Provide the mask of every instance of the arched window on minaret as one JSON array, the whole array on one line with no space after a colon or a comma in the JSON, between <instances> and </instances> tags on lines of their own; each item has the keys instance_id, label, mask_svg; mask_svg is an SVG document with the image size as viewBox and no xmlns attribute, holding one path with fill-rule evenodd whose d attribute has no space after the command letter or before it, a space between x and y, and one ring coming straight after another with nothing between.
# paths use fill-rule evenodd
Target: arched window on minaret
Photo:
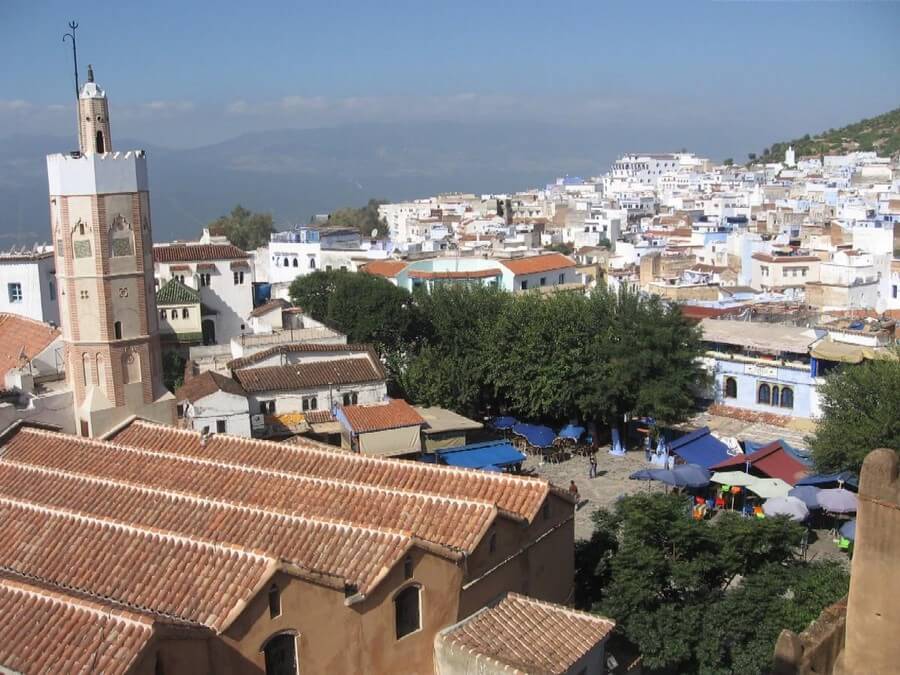
<instances>
[{"instance_id":1,"label":"arched window on minaret","mask_svg":"<svg viewBox=\"0 0 900 675\"><path fill-rule=\"evenodd\" d=\"M105 152L104 145L104 139L102 131L98 130L96 133L96 151L98 154L102 154Z\"/></svg>"},{"instance_id":2,"label":"arched window on minaret","mask_svg":"<svg viewBox=\"0 0 900 675\"><path fill-rule=\"evenodd\" d=\"M92 385L91 360L90 355L86 351L82 356L82 365L83 383L85 387Z\"/></svg>"},{"instance_id":3,"label":"arched window on minaret","mask_svg":"<svg viewBox=\"0 0 900 675\"><path fill-rule=\"evenodd\" d=\"M102 388L105 384L106 375L105 364L103 358L101 354L97 354L95 360L95 371L97 379L97 385Z\"/></svg>"},{"instance_id":4,"label":"arched window on minaret","mask_svg":"<svg viewBox=\"0 0 900 675\"><path fill-rule=\"evenodd\" d=\"M122 355L123 362L122 366L123 380L125 384L140 382L142 378L139 354L132 351L127 351Z\"/></svg>"},{"instance_id":5,"label":"arched window on minaret","mask_svg":"<svg viewBox=\"0 0 900 675\"><path fill-rule=\"evenodd\" d=\"M133 229L131 224L120 215L117 215L112 222L109 231L110 256L114 257L133 256L135 251Z\"/></svg>"}]
</instances>

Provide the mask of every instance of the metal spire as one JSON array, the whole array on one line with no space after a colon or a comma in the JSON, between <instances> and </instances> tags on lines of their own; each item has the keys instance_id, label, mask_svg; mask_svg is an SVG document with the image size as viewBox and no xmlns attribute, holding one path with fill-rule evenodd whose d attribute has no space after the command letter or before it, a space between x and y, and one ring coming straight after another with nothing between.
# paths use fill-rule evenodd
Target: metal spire
<instances>
[{"instance_id":1,"label":"metal spire","mask_svg":"<svg viewBox=\"0 0 900 675\"><path fill-rule=\"evenodd\" d=\"M66 38L70 38L72 43L74 70L76 100L78 99L80 91L77 58L77 54L76 37L75 32L78 27L78 23L75 21L70 21L68 25L71 30L69 33L65 33L62 39L65 43Z\"/></svg>"}]
</instances>

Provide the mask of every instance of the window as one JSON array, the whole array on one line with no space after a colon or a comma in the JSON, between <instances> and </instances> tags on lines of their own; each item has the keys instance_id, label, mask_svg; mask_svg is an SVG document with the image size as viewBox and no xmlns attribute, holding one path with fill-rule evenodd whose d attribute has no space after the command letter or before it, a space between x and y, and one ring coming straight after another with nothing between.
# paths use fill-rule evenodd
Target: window
<instances>
[{"instance_id":1,"label":"window","mask_svg":"<svg viewBox=\"0 0 900 675\"><path fill-rule=\"evenodd\" d=\"M298 675L296 648L296 636L287 632L273 637L264 646L265 675Z\"/></svg>"},{"instance_id":2,"label":"window","mask_svg":"<svg viewBox=\"0 0 900 675\"><path fill-rule=\"evenodd\" d=\"M326 265L326 271L328 272L332 271L332 266L330 265Z\"/></svg>"},{"instance_id":3,"label":"window","mask_svg":"<svg viewBox=\"0 0 900 675\"><path fill-rule=\"evenodd\" d=\"M49 299L51 300L55 300L56 298L56 289L55 285L53 281L49 281Z\"/></svg>"},{"instance_id":4,"label":"window","mask_svg":"<svg viewBox=\"0 0 900 675\"><path fill-rule=\"evenodd\" d=\"M185 319L189 318L189 312L188 308L183 308L182 311L182 318Z\"/></svg>"},{"instance_id":5,"label":"window","mask_svg":"<svg viewBox=\"0 0 900 675\"><path fill-rule=\"evenodd\" d=\"M163 309L161 309L160 312L160 318L164 320L168 319L167 318L167 310Z\"/></svg>"},{"instance_id":6,"label":"window","mask_svg":"<svg viewBox=\"0 0 900 675\"><path fill-rule=\"evenodd\" d=\"M18 303L22 302L23 298L22 289L21 283L16 282L14 283L8 283L8 290L9 302L14 303Z\"/></svg>"},{"instance_id":7,"label":"window","mask_svg":"<svg viewBox=\"0 0 900 675\"><path fill-rule=\"evenodd\" d=\"M892 285L892 298L896 299L898 296L898 286L899 285L896 284Z\"/></svg>"},{"instance_id":8,"label":"window","mask_svg":"<svg viewBox=\"0 0 900 675\"><path fill-rule=\"evenodd\" d=\"M528 281L523 279L520 283L520 290L527 290L528 286Z\"/></svg>"},{"instance_id":9,"label":"window","mask_svg":"<svg viewBox=\"0 0 900 675\"><path fill-rule=\"evenodd\" d=\"M259 412L263 414L274 414L275 410L275 403L274 399L269 401L259 401Z\"/></svg>"},{"instance_id":10,"label":"window","mask_svg":"<svg viewBox=\"0 0 900 675\"><path fill-rule=\"evenodd\" d=\"M772 393L771 398L771 405L775 406L779 406L780 396L780 390L778 386L773 386L771 390Z\"/></svg>"},{"instance_id":11,"label":"window","mask_svg":"<svg viewBox=\"0 0 900 675\"><path fill-rule=\"evenodd\" d=\"M396 632L397 639L400 639L420 629L420 590L418 586L408 586L398 593L394 599Z\"/></svg>"},{"instance_id":12,"label":"window","mask_svg":"<svg viewBox=\"0 0 900 675\"><path fill-rule=\"evenodd\" d=\"M289 266L289 262L288 258L284 258L283 261L283 265L284 267L288 267Z\"/></svg>"},{"instance_id":13,"label":"window","mask_svg":"<svg viewBox=\"0 0 900 675\"><path fill-rule=\"evenodd\" d=\"M277 585L272 584L268 592L268 601L270 618L275 618L281 615L282 609L281 610L280 591Z\"/></svg>"},{"instance_id":14,"label":"window","mask_svg":"<svg viewBox=\"0 0 900 675\"><path fill-rule=\"evenodd\" d=\"M358 402L358 396L357 392L349 392L342 395L342 400L344 405L356 405Z\"/></svg>"},{"instance_id":15,"label":"window","mask_svg":"<svg viewBox=\"0 0 900 675\"><path fill-rule=\"evenodd\" d=\"M244 271L235 271L233 274L233 279L234 285L239 285L244 283Z\"/></svg>"},{"instance_id":16,"label":"window","mask_svg":"<svg viewBox=\"0 0 900 675\"><path fill-rule=\"evenodd\" d=\"M176 407L177 416L180 420L184 418L185 408L184 404L178 404Z\"/></svg>"},{"instance_id":17,"label":"window","mask_svg":"<svg viewBox=\"0 0 900 675\"><path fill-rule=\"evenodd\" d=\"M558 279L558 284L564 284L565 282L565 273L560 273Z\"/></svg>"},{"instance_id":18,"label":"window","mask_svg":"<svg viewBox=\"0 0 900 675\"><path fill-rule=\"evenodd\" d=\"M770 388L768 384L762 383L764 384L759 385L758 391L757 402L759 403L770 404Z\"/></svg>"},{"instance_id":19,"label":"window","mask_svg":"<svg viewBox=\"0 0 900 675\"><path fill-rule=\"evenodd\" d=\"M293 267L299 267L299 262L297 258L293 259Z\"/></svg>"},{"instance_id":20,"label":"window","mask_svg":"<svg viewBox=\"0 0 900 675\"><path fill-rule=\"evenodd\" d=\"M208 287L211 282L211 277L209 273L200 273L199 275L200 287Z\"/></svg>"},{"instance_id":21,"label":"window","mask_svg":"<svg viewBox=\"0 0 900 675\"><path fill-rule=\"evenodd\" d=\"M314 395L310 397L302 397L302 411L317 410L317 399Z\"/></svg>"},{"instance_id":22,"label":"window","mask_svg":"<svg viewBox=\"0 0 900 675\"><path fill-rule=\"evenodd\" d=\"M414 569L413 559L411 555L407 555L404 560L404 579L408 580L412 578Z\"/></svg>"},{"instance_id":23,"label":"window","mask_svg":"<svg viewBox=\"0 0 900 675\"><path fill-rule=\"evenodd\" d=\"M121 321L115 321L114 324L114 333L115 339L122 339L122 325Z\"/></svg>"},{"instance_id":24,"label":"window","mask_svg":"<svg viewBox=\"0 0 900 675\"><path fill-rule=\"evenodd\" d=\"M782 408L793 409L793 392L791 388L783 387L781 394L781 404L780 404Z\"/></svg>"},{"instance_id":25,"label":"window","mask_svg":"<svg viewBox=\"0 0 900 675\"><path fill-rule=\"evenodd\" d=\"M83 299L89 299L89 292L86 290L81 290L80 293L80 298Z\"/></svg>"},{"instance_id":26,"label":"window","mask_svg":"<svg viewBox=\"0 0 900 675\"><path fill-rule=\"evenodd\" d=\"M541 277L539 281L539 285L542 286L542 287L546 285L546 277Z\"/></svg>"},{"instance_id":27,"label":"window","mask_svg":"<svg viewBox=\"0 0 900 675\"><path fill-rule=\"evenodd\" d=\"M736 379L728 376L725 380L725 392L724 394L726 398L737 398L737 384Z\"/></svg>"},{"instance_id":28,"label":"window","mask_svg":"<svg viewBox=\"0 0 900 675\"><path fill-rule=\"evenodd\" d=\"M185 280L185 279L184 275L176 275L175 278L182 284L184 284Z\"/></svg>"}]
</instances>

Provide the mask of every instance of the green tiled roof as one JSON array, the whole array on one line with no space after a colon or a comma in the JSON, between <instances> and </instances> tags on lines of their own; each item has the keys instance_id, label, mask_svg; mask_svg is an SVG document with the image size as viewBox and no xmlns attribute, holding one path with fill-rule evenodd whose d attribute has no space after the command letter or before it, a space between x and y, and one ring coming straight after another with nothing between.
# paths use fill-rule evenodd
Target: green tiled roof
<instances>
[{"instance_id":1,"label":"green tiled roof","mask_svg":"<svg viewBox=\"0 0 900 675\"><path fill-rule=\"evenodd\" d=\"M157 305L179 305L196 304L200 302L200 297L198 292L182 283L178 279L172 278L167 282L157 291L156 298Z\"/></svg>"}]
</instances>

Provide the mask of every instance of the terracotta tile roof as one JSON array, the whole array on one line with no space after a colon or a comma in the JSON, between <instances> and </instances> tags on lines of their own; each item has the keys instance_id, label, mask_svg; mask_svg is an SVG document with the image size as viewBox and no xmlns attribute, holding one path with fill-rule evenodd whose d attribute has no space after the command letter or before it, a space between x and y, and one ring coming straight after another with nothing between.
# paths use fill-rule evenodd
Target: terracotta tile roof
<instances>
[{"instance_id":1,"label":"terracotta tile roof","mask_svg":"<svg viewBox=\"0 0 900 675\"><path fill-rule=\"evenodd\" d=\"M4 463L26 465L194 497L221 505L225 503L278 514L374 529L395 534L413 535L423 540L458 550L471 551L498 512L492 503L482 500L456 498L328 478L321 478L225 464L216 458L186 458L73 437L60 438L57 433L23 429L5 445ZM234 543L260 552L260 546L246 543L258 518L236 518L235 527L247 526L243 542ZM160 515L154 517L152 526L167 529L191 526L189 514L185 511L179 518L158 526ZM185 534L208 541L220 541L215 528ZM270 443L283 453L291 453L296 447ZM199 504L189 504L191 510L203 511Z\"/></svg>"},{"instance_id":2,"label":"terracotta tile roof","mask_svg":"<svg viewBox=\"0 0 900 675\"><path fill-rule=\"evenodd\" d=\"M276 560L285 560L311 573L335 578L340 585L351 584L365 594L379 581L385 569L390 569L409 549L411 540L408 534L358 526L340 522L297 516L154 488L140 487L108 478L75 475L47 468L15 463L0 464L0 498L11 498L158 532L167 532L197 541L238 548Z\"/></svg>"},{"instance_id":3,"label":"terracotta tile roof","mask_svg":"<svg viewBox=\"0 0 900 675\"><path fill-rule=\"evenodd\" d=\"M576 266L576 262L567 256L557 253L552 253L540 255L500 261L500 263L517 275L521 275L552 271Z\"/></svg>"},{"instance_id":4,"label":"terracotta tile roof","mask_svg":"<svg viewBox=\"0 0 900 675\"><path fill-rule=\"evenodd\" d=\"M259 317L271 312L278 310L280 311L290 307L290 303L283 299L277 298L276 299L272 299L257 307L252 310L249 316L252 317Z\"/></svg>"},{"instance_id":5,"label":"terracotta tile roof","mask_svg":"<svg viewBox=\"0 0 900 675\"><path fill-rule=\"evenodd\" d=\"M212 371L206 371L197 375L192 376L185 381L184 385L175 392L175 397L179 401L187 400L193 403L204 397L219 391L239 396L246 397L246 392L239 383L232 379Z\"/></svg>"},{"instance_id":6,"label":"terracotta tile roof","mask_svg":"<svg viewBox=\"0 0 900 675\"><path fill-rule=\"evenodd\" d=\"M419 279L470 279L491 278L501 276L502 272L499 268L491 269L463 271L435 271L411 270L408 274L410 278Z\"/></svg>"},{"instance_id":7,"label":"terracotta tile roof","mask_svg":"<svg viewBox=\"0 0 900 675\"><path fill-rule=\"evenodd\" d=\"M385 375L378 360L365 357L334 359L305 363L249 368L235 371L234 376L247 392L290 391L318 388L330 385L360 384L384 380Z\"/></svg>"},{"instance_id":8,"label":"terracotta tile roof","mask_svg":"<svg viewBox=\"0 0 900 675\"><path fill-rule=\"evenodd\" d=\"M763 253L754 253L751 258L765 262L782 263L816 262L821 262L820 258L816 256L792 255L775 255L775 256Z\"/></svg>"},{"instance_id":9,"label":"terracotta tile roof","mask_svg":"<svg viewBox=\"0 0 900 675\"><path fill-rule=\"evenodd\" d=\"M615 627L615 622L599 616L536 600L510 592L495 606L483 609L461 622L439 634L439 640L526 673L563 674L596 645L606 639Z\"/></svg>"},{"instance_id":10,"label":"terracotta tile roof","mask_svg":"<svg viewBox=\"0 0 900 675\"><path fill-rule=\"evenodd\" d=\"M135 609L149 609L166 616L178 618L218 630L222 628L236 603L249 601L255 590L274 570L274 561L233 548L209 544L165 533L157 533L41 505L0 497L0 567L63 588L70 588L96 597L107 598Z\"/></svg>"},{"instance_id":11,"label":"terracotta tile roof","mask_svg":"<svg viewBox=\"0 0 900 675\"><path fill-rule=\"evenodd\" d=\"M743 469L748 462L751 468L769 478L779 478L793 486L802 478L810 473L809 467L793 457L782 447L780 441L774 441L752 453L738 455L723 461L709 468L714 471L725 469Z\"/></svg>"},{"instance_id":12,"label":"terracotta tile roof","mask_svg":"<svg viewBox=\"0 0 900 675\"><path fill-rule=\"evenodd\" d=\"M371 274L389 278L395 278L401 271L407 267L408 263L403 261L381 260L379 261L373 261L361 266L360 271Z\"/></svg>"},{"instance_id":13,"label":"terracotta tile roof","mask_svg":"<svg viewBox=\"0 0 900 675\"><path fill-rule=\"evenodd\" d=\"M388 399L388 401L372 404L348 405L344 406L340 409L353 431L357 433L361 433L420 425L424 425L425 421L413 407L402 399Z\"/></svg>"},{"instance_id":14,"label":"terracotta tile roof","mask_svg":"<svg viewBox=\"0 0 900 675\"><path fill-rule=\"evenodd\" d=\"M153 623L150 618L102 603L81 599L71 594L50 590L41 585L4 575L0 580L0 664L13 671L23 673L126 673L139 657L153 634Z\"/></svg>"},{"instance_id":15,"label":"terracotta tile roof","mask_svg":"<svg viewBox=\"0 0 900 675\"><path fill-rule=\"evenodd\" d=\"M330 410L314 410L306 413L305 418L309 424L322 424L336 421Z\"/></svg>"},{"instance_id":16,"label":"terracotta tile roof","mask_svg":"<svg viewBox=\"0 0 900 675\"><path fill-rule=\"evenodd\" d=\"M331 344L309 343L292 343L273 346L250 355L232 360L225 365L230 369L235 370L242 369L265 360L274 355L282 354L305 353L352 352L374 354L374 350L369 344Z\"/></svg>"},{"instance_id":17,"label":"terracotta tile roof","mask_svg":"<svg viewBox=\"0 0 900 675\"><path fill-rule=\"evenodd\" d=\"M169 245L156 245L153 249L154 261L159 263L188 262L219 260L246 259L250 254L231 244L173 244Z\"/></svg>"},{"instance_id":18,"label":"terracotta tile roof","mask_svg":"<svg viewBox=\"0 0 900 675\"><path fill-rule=\"evenodd\" d=\"M14 314L0 313L0 379L10 370L28 361L45 349L61 334L59 330L47 324Z\"/></svg>"},{"instance_id":19,"label":"terracotta tile roof","mask_svg":"<svg viewBox=\"0 0 900 675\"><path fill-rule=\"evenodd\" d=\"M199 304L200 298L198 291L187 286L174 277L168 281L157 291L156 298L157 305L167 306L172 305Z\"/></svg>"},{"instance_id":20,"label":"terracotta tile roof","mask_svg":"<svg viewBox=\"0 0 900 675\"><path fill-rule=\"evenodd\" d=\"M376 486L458 499L490 502L502 510L531 521L538 512L550 489L546 481L532 478L465 470L414 462L365 456L357 454L336 452L328 446L309 442L308 446L287 446L272 442L215 434L203 446L198 432L136 420L119 431L113 438L115 442L153 452L164 452L189 457L215 458L217 462Z\"/></svg>"}]
</instances>

